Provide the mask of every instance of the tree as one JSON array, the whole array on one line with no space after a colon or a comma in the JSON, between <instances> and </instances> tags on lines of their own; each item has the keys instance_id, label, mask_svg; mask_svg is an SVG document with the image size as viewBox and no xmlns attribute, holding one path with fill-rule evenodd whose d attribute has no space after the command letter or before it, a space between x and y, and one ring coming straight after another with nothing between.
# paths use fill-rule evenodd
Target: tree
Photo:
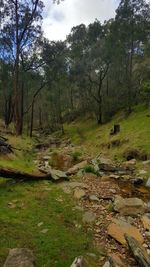
<instances>
[{"instance_id":1,"label":"tree","mask_svg":"<svg viewBox=\"0 0 150 267\"><path fill-rule=\"evenodd\" d=\"M7 51L10 55L11 60L13 63L13 92L14 100L13 98L14 114L14 118L16 133L17 135L21 134L21 121L20 110L21 108L19 104L20 100L20 73L21 57L23 58L24 54L28 54L29 58L31 57L35 47L37 45L37 41L41 36L41 24L43 5L42 1L38 0L28 0L24 1L18 0L6 0L2 2L1 6L2 21L1 36L0 40L3 49Z\"/></svg>"}]
</instances>

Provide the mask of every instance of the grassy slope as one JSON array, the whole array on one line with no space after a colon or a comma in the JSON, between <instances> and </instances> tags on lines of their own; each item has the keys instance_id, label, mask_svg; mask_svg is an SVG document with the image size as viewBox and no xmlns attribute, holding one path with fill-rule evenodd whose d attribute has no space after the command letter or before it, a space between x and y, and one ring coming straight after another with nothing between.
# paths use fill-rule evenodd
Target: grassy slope
<instances>
[{"instance_id":1,"label":"grassy slope","mask_svg":"<svg viewBox=\"0 0 150 267\"><path fill-rule=\"evenodd\" d=\"M128 148L137 148L150 153L150 118L145 115L150 114L150 108L146 109L141 106L135 108L134 112L127 118L124 118L124 114L120 114L113 118L113 120L105 125L99 126L94 121L90 120L83 120L77 121L69 125L65 125L66 136L69 136L74 143L83 145L86 150L91 154L94 154L102 152L108 154L113 157L121 158L124 151ZM128 141L119 147L115 148L108 149L101 146L102 144L106 144L113 140L118 139L123 140L128 138ZM111 137L109 134L112 127L114 123L119 123L121 127L121 131L118 135Z\"/></svg>"}]
</instances>

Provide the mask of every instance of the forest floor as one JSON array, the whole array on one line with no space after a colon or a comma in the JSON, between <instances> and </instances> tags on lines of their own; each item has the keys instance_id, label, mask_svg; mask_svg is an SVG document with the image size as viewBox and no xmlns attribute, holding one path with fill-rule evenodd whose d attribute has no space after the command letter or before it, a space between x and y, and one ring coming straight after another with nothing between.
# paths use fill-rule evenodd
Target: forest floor
<instances>
[{"instance_id":1,"label":"forest floor","mask_svg":"<svg viewBox=\"0 0 150 267\"><path fill-rule=\"evenodd\" d=\"M113 210L113 204L114 198L118 195L122 197L138 197L147 203L150 198L150 190L142 186L136 187L130 183L130 179L135 178L135 174L139 177L140 172L143 171L142 176L144 180L148 178L150 174L150 164L143 165L143 160L137 159L134 163L135 173L128 176L129 180L115 179L113 176L115 172L105 172L98 176L94 174L90 164L86 163L83 172L79 172L71 176L70 181L57 184L47 181L32 182L18 181L0 178L0 224L1 228L0 249L0 266L3 266L10 248L21 247L26 247L32 250L35 256L37 267L70 267L75 257L82 255L86 258L90 267L102 267L110 255L121 261L122 266L137 266L127 246L121 244L115 239L108 235L108 226L115 219L119 220L123 219L139 230L144 239L144 244L149 254L149 236L147 236L143 225L141 216L123 216ZM51 145L47 148L42 150L35 150L36 139L31 140L25 137L17 138L8 134L9 141L12 145L22 149L22 151L17 151L13 154L2 156L0 158L0 166L10 167L29 172L36 172L38 164L45 164L47 161L53 168L62 170L64 171L80 162L87 160L88 163L98 155L109 160L113 160L114 164L122 163L124 151L129 148L137 149L148 154L150 150L149 136L150 132L149 122L150 118L146 116L150 111L141 108L138 112L134 113L127 119L123 119L121 115L106 125L99 127L92 121L79 121L65 126L65 136L61 139L59 144L50 141L57 137L48 137L41 140L41 142L45 141ZM121 132L117 135L113 137L109 137L109 131L114 123L119 123L121 126ZM128 139L129 140L116 147L109 147L105 145L117 139L122 140ZM123 179L127 179L127 174L125 174Z\"/></svg>"}]
</instances>

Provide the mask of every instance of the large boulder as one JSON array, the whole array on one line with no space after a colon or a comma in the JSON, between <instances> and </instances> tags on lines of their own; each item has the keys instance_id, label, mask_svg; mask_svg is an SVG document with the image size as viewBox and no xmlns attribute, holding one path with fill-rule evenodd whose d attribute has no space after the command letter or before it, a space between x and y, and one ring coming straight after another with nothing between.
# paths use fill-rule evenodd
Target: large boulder
<instances>
[{"instance_id":1,"label":"large boulder","mask_svg":"<svg viewBox=\"0 0 150 267\"><path fill-rule=\"evenodd\" d=\"M33 254L31 250L24 248L14 248L9 251L9 254L3 267L35 267L35 262Z\"/></svg>"},{"instance_id":2,"label":"large boulder","mask_svg":"<svg viewBox=\"0 0 150 267\"><path fill-rule=\"evenodd\" d=\"M115 199L113 206L114 210L118 212L123 215L133 215L135 216L139 214L143 214L145 210L144 203L141 199L137 198L122 198L121 196L117 196Z\"/></svg>"},{"instance_id":3,"label":"large boulder","mask_svg":"<svg viewBox=\"0 0 150 267\"><path fill-rule=\"evenodd\" d=\"M143 237L137 228L133 226L129 223L124 221L125 220L117 219L113 219L112 223L108 226L108 234L116 240L123 245L127 244L126 243L125 237L124 235L126 234L136 238L140 243L143 243L144 241Z\"/></svg>"}]
</instances>

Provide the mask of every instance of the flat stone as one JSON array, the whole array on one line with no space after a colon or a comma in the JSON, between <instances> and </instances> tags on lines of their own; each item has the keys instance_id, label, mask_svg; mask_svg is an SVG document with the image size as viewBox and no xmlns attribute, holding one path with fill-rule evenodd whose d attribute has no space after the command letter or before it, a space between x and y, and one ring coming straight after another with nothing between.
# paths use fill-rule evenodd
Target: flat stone
<instances>
[{"instance_id":1,"label":"flat stone","mask_svg":"<svg viewBox=\"0 0 150 267\"><path fill-rule=\"evenodd\" d=\"M50 173L53 180L56 181L63 180L67 180L68 178L65 172L59 171L61 170L50 169Z\"/></svg>"},{"instance_id":2,"label":"flat stone","mask_svg":"<svg viewBox=\"0 0 150 267\"><path fill-rule=\"evenodd\" d=\"M141 220L142 220L145 230L150 231L150 218L146 217L148 216L143 216Z\"/></svg>"},{"instance_id":3,"label":"flat stone","mask_svg":"<svg viewBox=\"0 0 150 267\"><path fill-rule=\"evenodd\" d=\"M24 248L14 248L9 251L9 254L5 262L3 267L35 267L35 261L32 251L28 249Z\"/></svg>"},{"instance_id":4,"label":"flat stone","mask_svg":"<svg viewBox=\"0 0 150 267\"><path fill-rule=\"evenodd\" d=\"M115 208L113 209L123 215L134 215L143 214L144 212L144 203L141 199L137 198L122 198L121 196L117 196L115 199L113 207Z\"/></svg>"},{"instance_id":5,"label":"flat stone","mask_svg":"<svg viewBox=\"0 0 150 267\"><path fill-rule=\"evenodd\" d=\"M113 219L113 221L108 227L108 234L116 240L123 245L126 245L126 241L124 235L126 234L135 238L142 244L144 241L143 237L137 228L126 222L122 220Z\"/></svg>"},{"instance_id":6,"label":"flat stone","mask_svg":"<svg viewBox=\"0 0 150 267\"><path fill-rule=\"evenodd\" d=\"M89 212L85 212L83 216L83 222L87 223L91 223L95 221L96 220L96 216L93 212L87 211Z\"/></svg>"},{"instance_id":7,"label":"flat stone","mask_svg":"<svg viewBox=\"0 0 150 267\"><path fill-rule=\"evenodd\" d=\"M74 196L76 199L80 199L84 197L86 194L86 193L83 189L77 188L74 190Z\"/></svg>"},{"instance_id":8,"label":"flat stone","mask_svg":"<svg viewBox=\"0 0 150 267\"><path fill-rule=\"evenodd\" d=\"M68 175L72 175L76 174L79 170L83 169L87 164L87 160L83 161L75 165L71 168L70 167L66 173Z\"/></svg>"}]
</instances>

